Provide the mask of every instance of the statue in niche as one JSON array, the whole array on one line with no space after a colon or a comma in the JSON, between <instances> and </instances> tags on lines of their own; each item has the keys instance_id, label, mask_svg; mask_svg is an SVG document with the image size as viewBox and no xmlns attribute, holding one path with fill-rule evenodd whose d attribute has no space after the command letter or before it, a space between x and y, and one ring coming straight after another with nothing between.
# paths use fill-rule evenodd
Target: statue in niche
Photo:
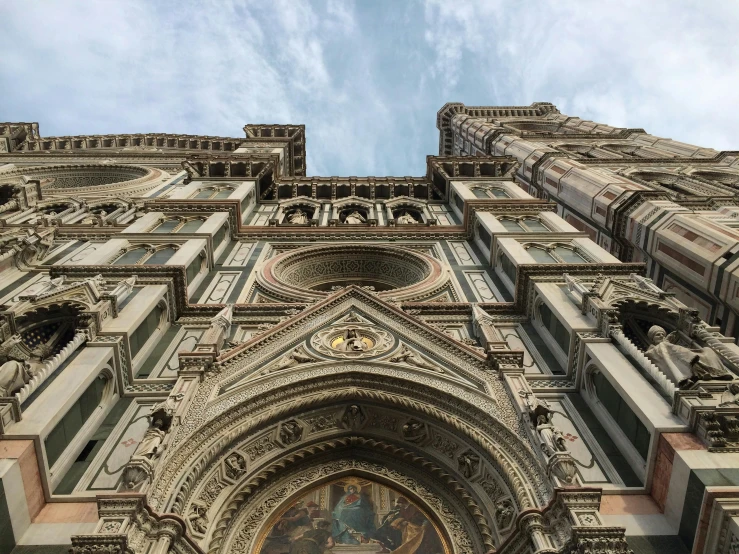
<instances>
[{"instance_id":1,"label":"statue in niche","mask_svg":"<svg viewBox=\"0 0 739 554\"><path fill-rule=\"evenodd\" d=\"M291 224L308 224L308 214L299 208L288 215L288 219Z\"/></svg>"},{"instance_id":2,"label":"statue in niche","mask_svg":"<svg viewBox=\"0 0 739 554\"><path fill-rule=\"evenodd\" d=\"M301 439L303 430L299 423L295 420L291 420L285 423L284 423L280 431L280 440L285 445L289 445L298 441Z\"/></svg>"},{"instance_id":3,"label":"statue in niche","mask_svg":"<svg viewBox=\"0 0 739 554\"><path fill-rule=\"evenodd\" d=\"M646 356L677 386L682 389L691 387L696 381L705 380L731 380L735 377L725 368L719 356L711 348L688 348L677 344L677 333L667 334L664 328L655 324L649 330L647 335L651 345L646 352Z\"/></svg>"},{"instance_id":4,"label":"statue in niche","mask_svg":"<svg viewBox=\"0 0 739 554\"><path fill-rule=\"evenodd\" d=\"M343 415L342 420L346 427L350 429L357 429L362 426L366 418L361 408L357 405L353 404L348 407Z\"/></svg>"},{"instance_id":5,"label":"statue in niche","mask_svg":"<svg viewBox=\"0 0 739 554\"><path fill-rule=\"evenodd\" d=\"M739 406L739 382L734 382L727 385L727 390L722 393L718 407Z\"/></svg>"},{"instance_id":6,"label":"statue in niche","mask_svg":"<svg viewBox=\"0 0 739 554\"><path fill-rule=\"evenodd\" d=\"M360 335L356 329L350 328L344 332L343 339L342 341L336 343L334 348L339 351L352 352L359 352L367 350L368 345L365 339Z\"/></svg>"},{"instance_id":7,"label":"statue in niche","mask_svg":"<svg viewBox=\"0 0 739 554\"><path fill-rule=\"evenodd\" d=\"M30 381L33 376L30 363L26 361L19 361L10 359L0 366L0 397L10 397L19 391Z\"/></svg>"},{"instance_id":8,"label":"statue in niche","mask_svg":"<svg viewBox=\"0 0 739 554\"><path fill-rule=\"evenodd\" d=\"M189 519L192 527L194 531L203 535L207 533L207 528L208 520L205 507L194 505L193 504L191 513L188 519Z\"/></svg>"},{"instance_id":9,"label":"statue in niche","mask_svg":"<svg viewBox=\"0 0 739 554\"><path fill-rule=\"evenodd\" d=\"M235 480L241 477L246 471L246 462L244 458L237 453L232 453L225 459L226 473L228 477Z\"/></svg>"},{"instance_id":10,"label":"statue in niche","mask_svg":"<svg viewBox=\"0 0 739 554\"><path fill-rule=\"evenodd\" d=\"M419 223L411 214L404 210L403 214L396 219L396 223L401 224L417 224Z\"/></svg>"},{"instance_id":11,"label":"statue in niche","mask_svg":"<svg viewBox=\"0 0 739 554\"><path fill-rule=\"evenodd\" d=\"M459 469L466 478L471 478L475 473L480 462L479 456L469 450L460 455L458 459L458 465Z\"/></svg>"},{"instance_id":12,"label":"statue in niche","mask_svg":"<svg viewBox=\"0 0 739 554\"><path fill-rule=\"evenodd\" d=\"M352 225L355 224L361 224L366 223L366 220L362 214L359 211L355 210L348 214L345 219L343 223Z\"/></svg>"},{"instance_id":13,"label":"statue in niche","mask_svg":"<svg viewBox=\"0 0 739 554\"><path fill-rule=\"evenodd\" d=\"M425 424L415 419L411 419L402 426L402 434L405 440L417 444L422 442L426 439L428 435Z\"/></svg>"},{"instance_id":14,"label":"statue in niche","mask_svg":"<svg viewBox=\"0 0 739 554\"><path fill-rule=\"evenodd\" d=\"M499 529L506 529L511 523L515 514L515 510L509 498L496 503L495 519Z\"/></svg>"}]
</instances>

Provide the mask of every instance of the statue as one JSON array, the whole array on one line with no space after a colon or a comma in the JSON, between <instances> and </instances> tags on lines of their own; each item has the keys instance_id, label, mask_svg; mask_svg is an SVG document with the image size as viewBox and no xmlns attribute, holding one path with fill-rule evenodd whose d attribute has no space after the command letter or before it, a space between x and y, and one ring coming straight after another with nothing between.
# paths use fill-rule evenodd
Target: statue
<instances>
[{"instance_id":1,"label":"statue","mask_svg":"<svg viewBox=\"0 0 739 554\"><path fill-rule=\"evenodd\" d=\"M496 503L495 519L499 529L504 529L508 527L512 521L515 511L515 510L509 498Z\"/></svg>"},{"instance_id":2,"label":"statue","mask_svg":"<svg viewBox=\"0 0 739 554\"><path fill-rule=\"evenodd\" d=\"M308 217L306 213L299 208L287 216L290 224L308 224Z\"/></svg>"},{"instance_id":3,"label":"statue","mask_svg":"<svg viewBox=\"0 0 739 554\"><path fill-rule=\"evenodd\" d=\"M232 453L225 459L226 469L226 473L229 478L235 480L241 477L246 471L246 462L244 458L237 453Z\"/></svg>"},{"instance_id":4,"label":"statue","mask_svg":"<svg viewBox=\"0 0 739 554\"><path fill-rule=\"evenodd\" d=\"M731 380L735 377L725 368L719 356L710 348L696 348L692 349L676 344L677 337L676 333L667 334L664 328L654 325L649 330L647 335L651 345L646 351L646 355L672 382L680 388L688 388L698 380Z\"/></svg>"},{"instance_id":5,"label":"statue","mask_svg":"<svg viewBox=\"0 0 739 554\"><path fill-rule=\"evenodd\" d=\"M727 390L723 392L720 398L720 402L717 407L726 407L734 405L735 406L739 406L739 382L734 382L727 385Z\"/></svg>"},{"instance_id":6,"label":"statue","mask_svg":"<svg viewBox=\"0 0 739 554\"><path fill-rule=\"evenodd\" d=\"M188 518L194 531L203 534L207 534L207 525L208 523L207 512L205 508L197 505L193 505L191 514Z\"/></svg>"},{"instance_id":7,"label":"statue","mask_svg":"<svg viewBox=\"0 0 739 554\"><path fill-rule=\"evenodd\" d=\"M471 478L475 473L480 461L479 457L473 452L467 451L460 455L458 459L458 465L459 469L466 478Z\"/></svg>"},{"instance_id":8,"label":"statue","mask_svg":"<svg viewBox=\"0 0 739 554\"><path fill-rule=\"evenodd\" d=\"M0 397L10 397L23 388L30 380L33 376L30 370L32 366L26 361L8 360L0 366Z\"/></svg>"},{"instance_id":9,"label":"statue","mask_svg":"<svg viewBox=\"0 0 739 554\"><path fill-rule=\"evenodd\" d=\"M132 457L132 459L137 458L144 458L150 460L158 458L164 449L160 447L167 433L161 428L165 425L161 418L155 419L147 430Z\"/></svg>"},{"instance_id":10,"label":"statue","mask_svg":"<svg viewBox=\"0 0 739 554\"><path fill-rule=\"evenodd\" d=\"M549 405L545 400L537 398L533 393L523 390L518 393L525 401L531 422L539 438L540 447L546 456L551 456L558 452L567 452L566 442L560 429L555 426L552 422L553 414Z\"/></svg>"},{"instance_id":11,"label":"statue","mask_svg":"<svg viewBox=\"0 0 739 554\"><path fill-rule=\"evenodd\" d=\"M297 421L293 420L283 423L283 425L280 431L280 439L284 445L289 445L300 440L302 436L303 429Z\"/></svg>"},{"instance_id":12,"label":"statue","mask_svg":"<svg viewBox=\"0 0 739 554\"><path fill-rule=\"evenodd\" d=\"M567 449L564 437L559 429L551 423L551 416L540 415L537 419L536 431L539 437L541 448L547 456L551 456L557 452L566 452Z\"/></svg>"},{"instance_id":13,"label":"statue","mask_svg":"<svg viewBox=\"0 0 739 554\"><path fill-rule=\"evenodd\" d=\"M344 334L344 340L336 345L337 350L349 352L360 352L367 349L367 344L363 341L361 336L358 333L356 329L348 329Z\"/></svg>"},{"instance_id":14,"label":"statue","mask_svg":"<svg viewBox=\"0 0 739 554\"><path fill-rule=\"evenodd\" d=\"M418 222L411 214L406 211L403 214L396 219L396 223L401 224L417 224Z\"/></svg>"},{"instance_id":15,"label":"statue","mask_svg":"<svg viewBox=\"0 0 739 554\"><path fill-rule=\"evenodd\" d=\"M405 440L417 444L423 442L428 436L425 424L415 419L411 419L402 426L402 434Z\"/></svg>"},{"instance_id":16,"label":"statue","mask_svg":"<svg viewBox=\"0 0 739 554\"><path fill-rule=\"evenodd\" d=\"M406 346L404 345L399 355L395 355L388 360L392 363L404 363L416 367L433 371L437 371L437 368L428 363L418 356Z\"/></svg>"},{"instance_id":17,"label":"statue","mask_svg":"<svg viewBox=\"0 0 739 554\"><path fill-rule=\"evenodd\" d=\"M366 223L366 220L360 212L354 209L350 214L346 216L344 223L347 224L359 224Z\"/></svg>"},{"instance_id":18,"label":"statue","mask_svg":"<svg viewBox=\"0 0 739 554\"><path fill-rule=\"evenodd\" d=\"M363 412L359 406L354 404L349 406L343 416L342 420L347 427L351 429L356 429L360 427L364 422L366 418Z\"/></svg>"},{"instance_id":19,"label":"statue","mask_svg":"<svg viewBox=\"0 0 739 554\"><path fill-rule=\"evenodd\" d=\"M287 369L295 366L301 364L315 362L316 359L306 354L301 347L296 347L291 353L284 356L275 367L269 371L277 371Z\"/></svg>"}]
</instances>

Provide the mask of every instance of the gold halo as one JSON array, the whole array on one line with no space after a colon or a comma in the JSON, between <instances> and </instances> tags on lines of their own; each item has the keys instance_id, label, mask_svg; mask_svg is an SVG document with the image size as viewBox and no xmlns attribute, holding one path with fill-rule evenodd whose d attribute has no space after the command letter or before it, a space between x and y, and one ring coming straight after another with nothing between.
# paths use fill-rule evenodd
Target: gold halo
<instances>
[{"instance_id":1,"label":"gold halo","mask_svg":"<svg viewBox=\"0 0 739 554\"><path fill-rule=\"evenodd\" d=\"M346 482L346 483L344 487L344 491L348 493L348 488L351 486L355 488L357 493L361 492L362 487L359 483L357 479L351 479Z\"/></svg>"}]
</instances>

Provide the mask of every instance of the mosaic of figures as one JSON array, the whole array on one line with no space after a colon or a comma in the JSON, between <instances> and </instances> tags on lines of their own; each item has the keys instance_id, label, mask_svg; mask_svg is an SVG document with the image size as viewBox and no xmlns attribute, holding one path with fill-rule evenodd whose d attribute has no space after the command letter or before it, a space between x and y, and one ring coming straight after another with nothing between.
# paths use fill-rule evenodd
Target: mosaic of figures
<instances>
[{"instance_id":1,"label":"mosaic of figures","mask_svg":"<svg viewBox=\"0 0 739 554\"><path fill-rule=\"evenodd\" d=\"M296 554L351 553L444 554L449 552L436 526L424 511L414 502L391 487L358 477L347 477L312 489L293 502L291 506L272 520L260 540L259 554Z\"/></svg>"}]
</instances>

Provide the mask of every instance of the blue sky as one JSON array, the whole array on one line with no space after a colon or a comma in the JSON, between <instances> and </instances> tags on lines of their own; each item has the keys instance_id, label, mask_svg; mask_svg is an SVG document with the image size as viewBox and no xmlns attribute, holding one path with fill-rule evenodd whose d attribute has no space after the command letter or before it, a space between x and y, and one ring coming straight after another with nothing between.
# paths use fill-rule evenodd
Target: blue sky
<instances>
[{"instance_id":1,"label":"blue sky","mask_svg":"<svg viewBox=\"0 0 739 554\"><path fill-rule=\"evenodd\" d=\"M308 175L419 175L425 173L425 155L437 153L436 111L448 101L471 105L526 105L534 101L552 101L565 113L619 126L642 127L654 134L713 148L739 150L739 32L739 1L544 1L378 0L342 1L120 0L0 2L0 33L5 51L0 61L0 121L38 121L43 136L108 133L163 132L242 137L244 123L301 123L307 125Z\"/></svg>"}]
</instances>

